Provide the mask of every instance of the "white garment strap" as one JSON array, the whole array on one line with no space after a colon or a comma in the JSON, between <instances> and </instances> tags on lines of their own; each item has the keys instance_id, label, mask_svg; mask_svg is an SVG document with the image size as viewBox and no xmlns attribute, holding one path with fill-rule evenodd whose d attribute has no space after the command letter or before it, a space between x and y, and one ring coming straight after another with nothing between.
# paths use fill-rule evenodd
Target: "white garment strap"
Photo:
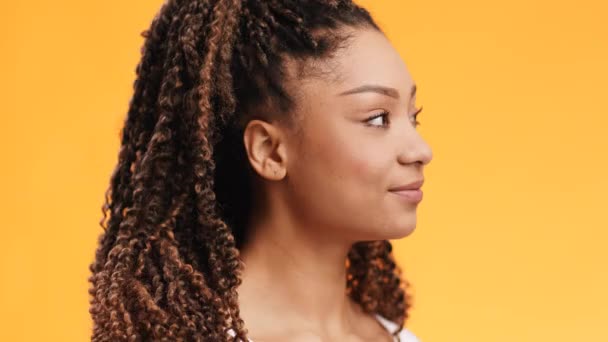
<instances>
[{"instance_id":1,"label":"white garment strap","mask_svg":"<svg viewBox=\"0 0 608 342\"><path fill-rule=\"evenodd\" d=\"M406 328L403 328L399 333L399 337L401 342L420 342L418 338L410 331ZM380 322L391 334L397 328L397 324L389 320L378 314L375 314L375 316ZM228 333L231 337L236 335L233 329L229 329ZM394 337L394 341L398 341L396 337ZM248 339L248 342L254 342L250 339Z\"/></svg>"}]
</instances>

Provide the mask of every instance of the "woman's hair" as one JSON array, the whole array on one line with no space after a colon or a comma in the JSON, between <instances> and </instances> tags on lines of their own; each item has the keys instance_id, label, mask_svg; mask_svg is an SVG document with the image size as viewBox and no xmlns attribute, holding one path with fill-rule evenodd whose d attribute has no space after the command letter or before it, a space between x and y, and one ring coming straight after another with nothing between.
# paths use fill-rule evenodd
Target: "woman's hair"
<instances>
[{"instance_id":1,"label":"woman's hair","mask_svg":"<svg viewBox=\"0 0 608 342\"><path fill-rule=\"evenodd\" d=\"M226 341L247 338L245 325L239 314L237 291L243 266L238 251L246 241L246 227L252 200L251 172L242 141L243 128L248 119L260 118L288 119L297 103L287 88L287 57L299 62L297 78L323 76L319 62L327 61L348 37L342 28L368 28L380 30L366 10L346 0L168 0L142 35L145 39L136 73L134 91L124 124L118 161L105 196L98 247L90 267L90 313L94 323L92 341ZM379 314L403 327L411 299L407 291L408 285L393 258L389 240L356 242L345 260L347 294L367 312ZM227 335L227 329L233 329L235 337Z\"/></svg>"}]
</instances>

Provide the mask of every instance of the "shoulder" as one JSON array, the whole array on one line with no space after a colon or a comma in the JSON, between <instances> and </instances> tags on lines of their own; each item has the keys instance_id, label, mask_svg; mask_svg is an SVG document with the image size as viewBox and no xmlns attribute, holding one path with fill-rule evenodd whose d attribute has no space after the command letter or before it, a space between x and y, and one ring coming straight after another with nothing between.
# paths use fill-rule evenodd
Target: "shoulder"
<instances>
[{"instance_id":1,"label":"shoulder","mask_svg":"<svg viewBox=\"0 0 608 342\"><path fill-rule=\"evenodd\" d=\"M398 335L401 342L421 342L415 334L411 331L404 327L401 330ZM391 332L398 328L397 324L389 320L378 314L376 314L377 319Z\"/></svg>"}]
</instances>

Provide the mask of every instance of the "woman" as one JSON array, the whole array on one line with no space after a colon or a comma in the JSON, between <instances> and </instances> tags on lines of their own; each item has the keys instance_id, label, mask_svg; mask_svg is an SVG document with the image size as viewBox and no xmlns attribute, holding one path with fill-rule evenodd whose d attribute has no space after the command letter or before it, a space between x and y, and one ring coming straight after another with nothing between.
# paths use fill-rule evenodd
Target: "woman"
<instances>
[{"instance_id":1,"label":"woman","mask_svg":"<svg viewBox=\"0 0 608 342\"><path fill-rule=\"evenodd\" d=\"M390 240L410 235L416 225L416 208L421 199L423 168L432 158L431 150L416 131L415 85L403 61L366 10L349 1L255 0L168 0L147 30L129 110L123 129L119 160L107 192L99 246L91 270L91 313L94 323L92 341L416 341L416 337L404 327L411 298L392 255Z\"/></svg>"}]
</instances>

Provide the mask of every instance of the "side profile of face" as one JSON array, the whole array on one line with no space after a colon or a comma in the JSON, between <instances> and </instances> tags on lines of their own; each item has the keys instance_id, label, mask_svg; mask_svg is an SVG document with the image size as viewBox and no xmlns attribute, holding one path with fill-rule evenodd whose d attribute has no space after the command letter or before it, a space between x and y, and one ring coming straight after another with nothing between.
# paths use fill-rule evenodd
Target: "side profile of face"
<instances>
[{"instance_id":1,"label":"side profile of face","mask_svg":"<svg viewBox=\"0 0 608 342\"><path fill-rule=\"evenodd\" d=\"M249 139L250 158L256 170L267 180L266 184L280 193L292 216L307 229L317 230L326 236L355 241L403 238L415 230L418 201L390 190L425 178L422 168L432 160L432 151L416 129L416 113L415 84L405 64L388 39L380 32L373 29L357 29L348 45L331 59L332 70L338 77L314 77L298 83L297 135L285 128L273 127L269 134L276 137L276 156L265 160L260 151L259 159L252 157L253 139Z\"/></svg>"}]
</instances>

